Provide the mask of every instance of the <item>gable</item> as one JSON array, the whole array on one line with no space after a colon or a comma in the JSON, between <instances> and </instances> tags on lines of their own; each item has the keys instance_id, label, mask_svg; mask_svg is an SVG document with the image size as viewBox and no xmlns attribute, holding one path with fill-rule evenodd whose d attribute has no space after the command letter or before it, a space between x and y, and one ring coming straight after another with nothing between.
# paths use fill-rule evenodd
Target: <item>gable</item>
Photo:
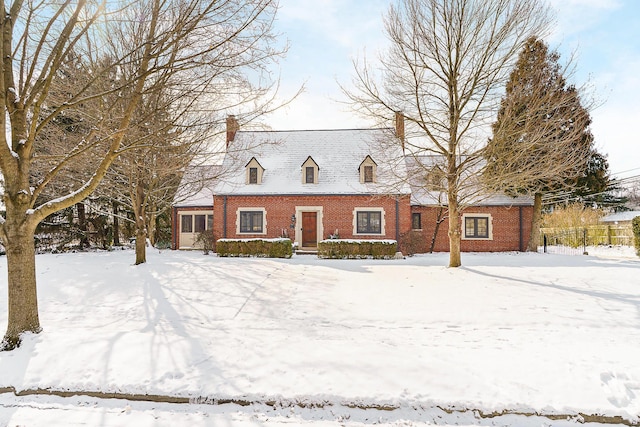
<instances>
[{"instance_id":1,"label":"gable","mask_svg":"<svg viewBox=\"0 0 640 427\"><path fill-rule=\"evenodd\" d=\"M370 155L367 155L360 165L358 169L359 173L359 178L361 183L366 184L375 183L377 179L377 163L372 159Z\"/></svg>"},{"instance_id":2,"label":"gable","mask_svg":"<svg viewBox=\"0 0 640 427\"><path fill-rule=\"evenodd\" d=\"M262 183L263 175L265 170L260 164L255 157L252 157L250 161L245 165L245 172L246 176L245 183L249 185L258 185Z\"/></svg>"},{"instance_id":3,"label":"gable","mask_svg":"<svg viewBox=\"0 0 640 427\"><path fill-rule=\"evenodd\" d=\"M302 174L302 180L303 184L317 184L319 179L319 166L310 155L301 166Z\"/></svg>"}]
</instances>

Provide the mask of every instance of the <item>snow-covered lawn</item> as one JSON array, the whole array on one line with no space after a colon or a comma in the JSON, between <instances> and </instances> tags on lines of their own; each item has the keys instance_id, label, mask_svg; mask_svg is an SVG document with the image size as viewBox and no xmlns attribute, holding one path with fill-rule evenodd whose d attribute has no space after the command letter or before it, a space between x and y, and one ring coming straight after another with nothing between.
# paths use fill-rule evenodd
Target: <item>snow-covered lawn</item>
<instances>
[{"instance_id":1,"label":"snow-covered lawn","mask_svg":"<svg viewBox=\"0 0 640 427\"><path fill-rule=\"evenodd\" d=\"M133 252L125 251L37 256L42 334L27 337L18 351L0 353L0 388L14 387L17 392L44 389L185 397L209 403L225 399L254 402L253 406L140 403L89 397L15 396L12 392L0 394L0 425L176 425L272 426L279 425L357 426L379 422L393 426L454 425L510 425L515 426L574 425L580 417L560 421L512 415L482 420L477 414L498 411L551 414L601 414L636 422L640 419L640 261L630 249L585 256L510 253L496 254L464 254L461 269L445 268L449 254L422 255L402 260L320 260L309 255L286 260L220 258L196 252L150 251L147 265L133 266ZM6 330L6 275L0 277L0 330ZM1 257L0 270L6 272L6 258Z\"/></svg>"}]
</instances>

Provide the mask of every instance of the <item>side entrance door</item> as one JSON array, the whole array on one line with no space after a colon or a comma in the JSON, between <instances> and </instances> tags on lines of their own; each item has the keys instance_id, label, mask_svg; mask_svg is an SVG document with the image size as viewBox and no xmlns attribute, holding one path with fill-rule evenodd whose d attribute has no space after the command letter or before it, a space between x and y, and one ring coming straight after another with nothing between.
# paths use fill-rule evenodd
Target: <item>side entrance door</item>
<instances>
[{"instance_id":1,"label":"side entrance door","mask_svg":"<svg viewBox=\"0 0 640 427\"><path fill-rule=\"evenodd\" d=\"M317 212L302 212L302 247L317 247Z\"/></svg>"}]
</instances>

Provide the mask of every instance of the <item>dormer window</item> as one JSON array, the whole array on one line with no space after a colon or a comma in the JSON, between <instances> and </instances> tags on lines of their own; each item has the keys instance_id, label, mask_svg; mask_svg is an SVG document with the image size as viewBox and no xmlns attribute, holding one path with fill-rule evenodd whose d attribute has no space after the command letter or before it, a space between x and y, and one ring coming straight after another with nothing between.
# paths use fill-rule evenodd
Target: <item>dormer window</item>
<instances>
[{"instance_id":1,"label":"dormer window","mask_svg":"<svg viewBox=\"0 0 640 427\"><path fill-rule=\"evenodd\" d=\"M319 167L316 163L310 155L302 165L302 182L305 184L317 184L318 182L319 171Z\"/></svg>"},{"instance_id":2,"label":"dormer window","mask_svg":"<svg viewBox=\"0 0 640 427\"><path fill-rule=\"evenodd\" d=\"M262 184L262 178L264 171L264 169L257 160L253 157L247 164L245 167L246 171L246 184Z\"/></svg>"},{"instance_id":3,"label":"dormer window","mask_svg":"<svg viewBox=\"0 0 640 427\"><path fill-rule=\"evenodd\" d=\"M377 164L375 162L368 154L359 167L360 181L362 183L375 183L376 181Z\"/></svg>"},{"instance_id":4,"label":"dormer window","mask_svg":"<svg viewBox=\"0 0 640 427\"><path fill-rule=\"evenodd\" d=\"M374 182L373 177L373 166L369 165L365 165L367 166L364 166L364 182L366 183L370 183Z\"/></svg>"}]
</instances>

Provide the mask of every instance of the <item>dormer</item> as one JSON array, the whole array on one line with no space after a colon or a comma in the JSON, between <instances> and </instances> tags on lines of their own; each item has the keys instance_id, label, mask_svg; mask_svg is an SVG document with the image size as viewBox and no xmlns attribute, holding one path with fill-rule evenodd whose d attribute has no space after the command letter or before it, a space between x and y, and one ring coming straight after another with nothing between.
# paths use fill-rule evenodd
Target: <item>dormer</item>
<instances>
[{"instance_id":1,"label":"dormer","mask_svg":"<svg viewBox=\"0 0 640 427\"><path fill-rule=\"evenodd\" d=\"M261 184L264 171L264 168L260 164L255 157L252 157L250 161L245 165L246 173L246 184Z\"/></svg>"},{"instance_id":2,"label":"dormer","mask_svg":"<svg viewBox=\"0 0 640 427\"><path fill-rule=\"evenodd\" d=\"M302 168L302 184L317 184L319 175L319 167L317 163L313 159L310 155L302 165L301 170Z\"/></svg>"},{"instance_id":3,"label":"dormer","mask_svg":"<svg viewBox=\"0 0 640 427\"><path fill-rule=\"evenodd\" d=\"M377 165L370 155L367 155L361 163L358 168L360 177L360 183L375 183L377 179L376 180Z\"/></svg>"}]
</instances>

